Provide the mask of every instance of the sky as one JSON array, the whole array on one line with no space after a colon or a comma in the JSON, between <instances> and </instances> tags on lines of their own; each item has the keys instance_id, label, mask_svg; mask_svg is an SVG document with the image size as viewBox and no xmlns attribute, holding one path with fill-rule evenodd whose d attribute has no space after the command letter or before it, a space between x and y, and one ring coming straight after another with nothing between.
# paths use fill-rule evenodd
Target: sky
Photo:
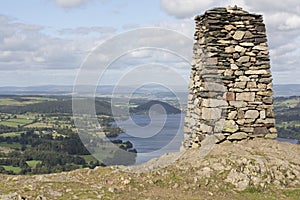
<instances>
[{"instance_id":1,"label":"sky","mask_svg":"<svg viewBox=\"0 0 300 200\"><path fill-rule=\"evenodd\" d=\"M181 75L185 81L189 79L190 66L187 61L172 53L160 49L157 47L169 46L172 50L188 49L192 50L192 46L186 46L190 43L180 43L180 39L189 38L192 42L194 30L194 22L193 17L197 14L203 14L205 10L220 6L237 5L250 12L262 14L266 25L274 84L300 84L300 0L275 1L271 0L154 0L68 0L3 0L0 4L0 86L74 85L83 68L89 64L91 59L97 59L98 67L106 72L96 79L104 84L114 84L122 82L121 78L126 78L132 82L143 80L152 69L157 76L155 81L163 79L169 73L160 73L158 65L162 65L165 72L169 71L164 66L173 66L176 73ZM137 41L141 44L158 44L156 49L137 48L128 43ZM160 37L156 30L151 34L148 27L153 27L170 30ZM113 53L117 51L116 47L126 51L123 55L114 60ZM174 83L180 79L170 72L167 84ZM94 69L87 76L99 76L99 69ZM104 63L110 63L109 67L101 65ZM89 56L94 53L98 52L97 56ZM102 48L102 52L97 51L97 48ZM183 35L178 37L177 33ZM132 76L127 75L132 72Z\"/></svg>"}]
</instances>

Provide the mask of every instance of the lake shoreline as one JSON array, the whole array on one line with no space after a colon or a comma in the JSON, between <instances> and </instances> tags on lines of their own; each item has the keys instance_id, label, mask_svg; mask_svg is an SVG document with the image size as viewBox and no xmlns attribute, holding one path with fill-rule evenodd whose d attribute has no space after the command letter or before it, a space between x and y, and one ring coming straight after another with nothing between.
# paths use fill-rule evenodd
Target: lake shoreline
<instances>
[{"instance_id":1,"label":"lake shoreline","mask_svg":"<svg viewBox=\"0 0 300 200\"><path fill-rule=\"evenodd\" d=\"M137 150L137 157L136 164L140 164L149 161L150 159L158 157L166 153L173 152L179 152L183 138L184 132L183 134L184 115L180 114L173 114L164 116L162 115L157 115L157 119L154 119L154 127L156 120L163 119L167 116L166 122L164 125L162 132L156 134L160 136L155 137L143 138L135 137L131 134L124 133L120 133L117 137L110 139L119 139L123 141L128 141L133 144L133 148ZM152 122L148 115L132 115L133 122L129 120L119 121L116 125L121 126L122 129L126 130L130 129L134 129L133 132L137 132L148 126ZM298 143L297 139L284 138L276 138L277 141L282 142L288 142L294 144ZM132 122L136 123L137 126L133 127L135 128L130 127ZM152 127L148 127L148 131L149 131Z\"/></svg>"}]
</instances>

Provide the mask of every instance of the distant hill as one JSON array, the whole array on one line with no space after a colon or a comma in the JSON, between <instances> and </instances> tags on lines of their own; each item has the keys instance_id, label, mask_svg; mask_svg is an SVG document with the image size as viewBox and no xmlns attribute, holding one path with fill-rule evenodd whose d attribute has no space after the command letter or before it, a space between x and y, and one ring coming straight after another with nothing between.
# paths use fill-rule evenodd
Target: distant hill
<instances>
[{"instance_id":1,"label":"distant hill","mask_svg":"<svg viewBox=\"0 0 300 200\"><path fill-rule=\"evenodd\" d=\"M28 112L43 113L62 113L71 114L73 113L72 108L72 99L59 99L61 100L51 101L43 101L43 102L26 105L20 106L0 106L0 112L7 113L15 114L18 113L20 114ZM112 115L110 102L102 101L95 101L95 104L96 114L108 115L110 116ZM91 100L83 100L85 104L92 103Z\"/></svg>"},{"instance_id":2,"label":"distant hill","mask_svg":"<svg viewBox=\"0 0 300 200\"><path fill-rule=\"evenodd\" d=\"M70 86L54 85L46 85L42 86L18 87L0 87L0 95L69 95L73 93L73 86L69 85ZM277 85L275 84L273 88L275 96L300 96L300 84L283 84ZM172 97L175 95L169 91L162 87L154 86L147 86L135 91L136 94L157 94L160 98L167 97ZM114 90L115 86L111 85L104 85L96 88L96 93L98 94L107 95L112 94L113 90ZM188 93L188 86L181 85L183 86L177 86L173 88L177 88L175 89L176 95L181 94L184 98ZM89 91L94 91L94 86L77 86L77 91L83 94L88 94ZM128 94L132 93L132 86L121 86L121 89L119 88L122 94Z\"/></svg>"},{"instance_id":3,"label":"distant hill","mask_svg":"<svg viewBox=\"0 0 300 200\"><path fill-rule=\"evenodd\" d=\"M300 84L283 84L281 85L274 85L273 87L274 95L277 96L300 96Z\"/></svg>"},{"instance_id":4,"label":"distant hill","mask_svg":"<svg viewBox=\"0 0 300 200\"><path fill-rule=\"evenodd\" d=\"M156 100L152 100L140 105L135 108L131 109L131 113L140 114L144 114L148 113L151 107L157 105L158 105L162 106L165 110L165 111L160 109L156 109L152 110L156 114L177 114L181 113L181 110L167 103L160 101Z\"/></svg>"}]
</instances>

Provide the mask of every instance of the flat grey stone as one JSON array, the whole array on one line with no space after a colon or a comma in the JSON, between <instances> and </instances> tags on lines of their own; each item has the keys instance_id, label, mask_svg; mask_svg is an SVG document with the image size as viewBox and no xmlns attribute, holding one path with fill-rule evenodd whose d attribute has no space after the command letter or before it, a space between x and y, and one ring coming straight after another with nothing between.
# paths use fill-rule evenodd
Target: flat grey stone
<instances>
[{"instance_id":1,"label":"flat grey stone","mask_svg":"<svg viewBox=\"0 0 300 200\"><path fill-rule=\"evenodd\" d=\"M235 133L234 133L226 138L229 140L240 140L248 138L248 134L244 132L237 132Z\"/></svg>"},{"instance_id":2,"label":"flat grey stone","mask_svg":"<svg viewBox=\"0 0 300 200\"><path fill-rule=\"evenodd\" d=\"M246 110L245 117L247 119L254 119L258 118L260 114L259 111L255 110L248 110L247 112Z\"/></svg>"},{"instance_id":3,"label":"flat grey stone","mask_svg":"<svg viewBox=\"0 0 300 200\"><path fill-rule=\"evenodd\" d=\"M236 40L240 40L244 37L245 33L244 31L236 31L234 35L233 36L234 39Z\"/></svg>"},{"instance_id":4,"label":"flat grey stone","mask_svg":"<svg viewBox=\"0 0 300 200\"><path fill-rule=\"evenodd\" d=\"M226 132L232 133L236 132L239 128L237 124L236 124L234 120L226 120L224 123L223 131Z\"/></svg>"}]
</instances>

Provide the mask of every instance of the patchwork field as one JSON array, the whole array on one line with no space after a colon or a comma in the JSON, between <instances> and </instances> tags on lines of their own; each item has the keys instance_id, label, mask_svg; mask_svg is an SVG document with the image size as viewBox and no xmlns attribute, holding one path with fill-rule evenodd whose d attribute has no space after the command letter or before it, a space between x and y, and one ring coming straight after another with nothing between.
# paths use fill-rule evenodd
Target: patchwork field
<instances>
[{"instance_id":1,"label":"patchwork field","mask_svg":"<svg viewBox=\"0 0 300 200\"><path fill-rule=\"evenodd\" d=\"M75 127L72 112L72 102L71 97L62 96L56 97L26 96L6 96L0 99L0 173L17 174L33 174L48 173L73 170L84 167L88 167L93 168L103 164L92 156L83 145ZM106 101L102 101L96 100L96 107L99 121L104 131L100 131L93 133L94 129L90 131L93 137L104 138L109 135L116 136L121 130L116 127L110 127L109 123L112 122L110 107ZM98 159L107 158L108 156L99 154ZM126 148L127 143L121 143L116 144ZM114 148L109 156L114 156ZM79 120L84 121L85 116Z\"/></svg>"}]
</instances>

